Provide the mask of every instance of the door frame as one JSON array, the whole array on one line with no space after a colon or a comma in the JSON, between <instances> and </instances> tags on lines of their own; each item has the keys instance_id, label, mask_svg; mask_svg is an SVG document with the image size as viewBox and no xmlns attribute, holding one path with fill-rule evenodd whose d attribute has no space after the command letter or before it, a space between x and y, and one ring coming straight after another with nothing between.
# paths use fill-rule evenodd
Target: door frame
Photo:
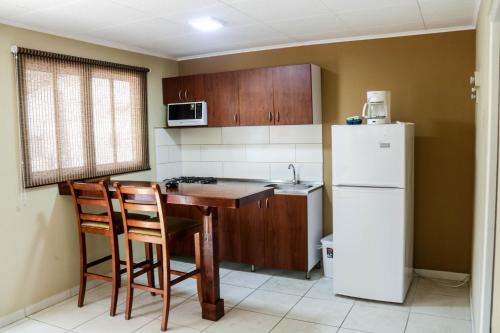
<instances>
[{"instance_id":1,"label":"door frame","mask_svg":"<svg viewBox=\"0 0 500 333\"><path fill-rule=\"evenodd\" d=\"M472 318L477 322L478 332L490 332L492 323L493 290L495 251L500 252L500 244L496 245L496 239L495 235L497 222L500 226L500 203L498 199L500 196L500 182L498 170L499 162L499 131L500 125L499 110L500 62L500 0L493 0L491 6L488 16L488 27L489 31L488 50L488 62L486 67L480 75L485 75L484 83L488 83L486 87L488 99L486 102L487 106L488 129L486 165L487 169L486 174L486 207L485 226L483 230L484 242L482 261L483 261L481 288L479 298L479 318ZM479 98L481 98L481 87L479 87Z\"/></svg>"}]
</instances>

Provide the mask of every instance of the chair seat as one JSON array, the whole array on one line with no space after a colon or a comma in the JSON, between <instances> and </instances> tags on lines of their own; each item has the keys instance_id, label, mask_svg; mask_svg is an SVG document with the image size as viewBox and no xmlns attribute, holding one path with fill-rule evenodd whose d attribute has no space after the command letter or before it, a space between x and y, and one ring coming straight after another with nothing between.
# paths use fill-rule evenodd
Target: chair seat
<instances>
[{"instance_id":1,"label":"chair seat","mask_svg":"<svg viewBox=\"0 0 500 333\"><path fill-rule=\"evenodd\" d=\"M81 227L93 228L105 230L109 230L109 223L107 222L89 221L82 221L81 223ZM119 233L123 233L122 215L121 212L113 212L113 215L116 222L116 231ZM128 217L135 219L146 219L150 218L149 216L141 214L135 214L131 213ZM99 215L106 215L106 213L103 213Z\"/></svg>"},{"instance_id":2,"label":"chair seat","mask_svg":"<svg viewBox=\"0 0 500 333\"><path fill-rule=\"evenodd\" d=\"M182 232L186 232L201 226L202 225L200 221L189 219L174 217L167 217L168 227L168 231L169 237ZM161 237L161 233L160 229L140 228L132 227L128 229L129 233L134 234L150 236L157 237Z\"/></svg>"}]
</instances>

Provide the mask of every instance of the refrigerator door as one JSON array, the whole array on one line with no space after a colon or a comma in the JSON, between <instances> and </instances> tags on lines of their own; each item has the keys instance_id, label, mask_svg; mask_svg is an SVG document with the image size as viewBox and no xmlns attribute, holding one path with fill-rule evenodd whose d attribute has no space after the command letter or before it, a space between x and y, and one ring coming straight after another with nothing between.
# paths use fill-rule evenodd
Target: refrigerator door
<instances>
[{"instance_id":1,"label":"refrigerator door","mask_svg":"<svg viewBox=\"0 0 500 333\"><path fill-rule=\"evenodd\" d=\"M405 233L407 226L407 220L405 216L405 190L390 188L333 187L334 285L334 292L338 294L368 299L403 303L410 280L405 265L405 254L410 250L411 242L406 241Z\"/></svg>"},{"instance_id":2,"label":"refrigerator door","mask_svg":"<svg viewBox=\"0 0 500 333\"><path fill-rule=\"evenodd\" d=\"M352 186L387 187L405 188L405 152L406 142L405 138L406 124L388 124L386 125L359 125L355 126L343 125L332 125L332 157L333 185Z\"/></svg>"}]
</instances>

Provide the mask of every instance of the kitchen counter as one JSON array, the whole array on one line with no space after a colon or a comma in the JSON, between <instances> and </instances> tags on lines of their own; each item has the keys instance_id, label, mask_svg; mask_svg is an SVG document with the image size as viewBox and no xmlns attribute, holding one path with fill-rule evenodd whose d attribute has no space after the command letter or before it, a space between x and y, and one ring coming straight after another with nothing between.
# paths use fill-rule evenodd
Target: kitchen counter
<instances>
[{"instance_id":1,"label":"kitchen counter","mask_svg":"<svg viewBox=\"0 0 500 333\"><path fill-rule=\"evenodd\" d=\"M290 181L274 180L262 180L240 179L235 179L221 178L217 180L219 184L242 184L260 186L267 188L274 188L274 194L297 195L303 195L307 196L308 194L321 188L325 185L320 182L314 182L300 181L297 185L293 185Z\"/></svg>"}]
</instances>

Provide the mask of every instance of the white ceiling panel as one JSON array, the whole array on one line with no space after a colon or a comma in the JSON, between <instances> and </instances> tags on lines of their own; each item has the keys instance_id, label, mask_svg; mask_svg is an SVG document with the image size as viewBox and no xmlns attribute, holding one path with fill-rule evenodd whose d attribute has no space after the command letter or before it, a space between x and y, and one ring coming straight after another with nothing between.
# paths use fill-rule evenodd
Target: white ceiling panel
<instances>
[{"instance_id":1,"label":"white ceiling panel","mask_svg":"<svg viewBox=\"0 0 500 333\"><path fill-rule=\"evenodd\" d=\"M419 0L420 8L427 28L441 28L449 26L454 26L465 25L474 20L475 7L476 5L475 0Z\"/></svg>"},{"instance_id":2,"label":"white ceiling panel","mask_svg":"<svg viewBox=\"0 0 500 333\"><path fill-rule=\"evenodd\" d=\"M204 54L263 47L289 43L308 43L338 38L346 39L388 34L420 33L430 29L461 29L474 26L476 0L0 0L0 22L17 25L78 39L131 49L140 49L148 53L170 57L188 57ZM191 19L200 18L210 16L223 22L225 27L216 31L198 32L187 22Z\"/></svg>"},{"instance_id":3,"label":"white ceiling panel","mask_svg":"<svg viewBox=\"0 0 500 333\"><path fill-rule=\"evenodd\" d=\"M272 21L292 19L301 18L309 16L318 16L324 14L327 10L327 8L321 0L287 0L242 0L230 2L232 3L229 5L252 17L258 20L265 21Z\"/></svg>"},{"instance_id":4,"label":"white ceiling panel","mask_svg":"<svg viewBox=\"0 0 500 333\"><path fill-rule=\"evenodd\" d=\"M414 24L417 29L424 29L424 24L416 1L411 3L404 3L396 5L381 7L370 9L360 9L352 11L344 11L336 13L339 18L355 30L359 27L364 28L372 26L383 26L392 27L401 25Z\"/></svg>"},{"instance_id":5,"label":"white ceiling panel","mask_svg":"<svg viewBox=\"0 0 500 333\"><path fill-rule=\"evenodd\" d=\"M329 32L336 33L348 31L350 30L348 26L334 15L330 13L326 15L325 14L317 16L277 21L268 22L267 24L271 27L287 35L298 35L313 34Z\"/></svg>"}]
</instances>

